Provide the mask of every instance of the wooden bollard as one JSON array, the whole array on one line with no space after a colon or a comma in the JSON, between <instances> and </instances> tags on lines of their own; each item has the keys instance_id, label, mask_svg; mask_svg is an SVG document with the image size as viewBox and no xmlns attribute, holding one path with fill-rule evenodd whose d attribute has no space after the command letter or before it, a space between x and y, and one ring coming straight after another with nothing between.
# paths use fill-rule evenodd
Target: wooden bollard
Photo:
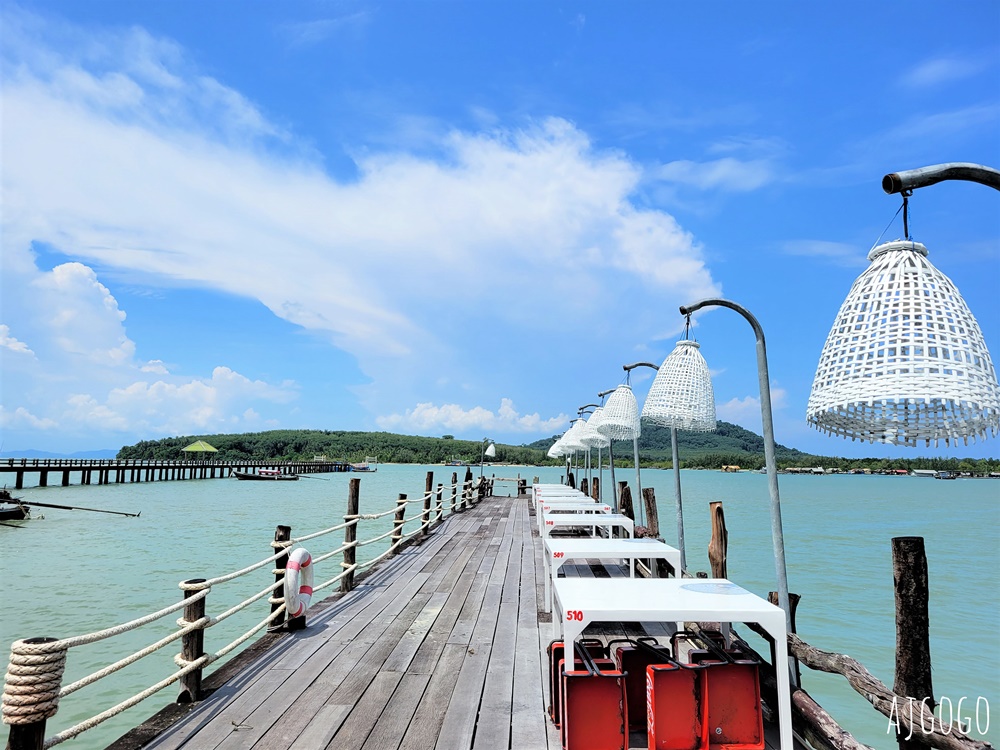
<instances>
[{"instance_id":1,"label":"wooden bollard","mask_svg":"<svg viewBox=\"0 0 1000 750\"><path fill-rule=\"evenodd\" d=\"M580 491L584 496L589 496L589 484L588 480L585 476L584 478L580 480Z\"/></svg>"},{"instance_id":2,"label":"wooden bollard","mask_svg":"<svg viewBox=\"0 0 1000 750\"><path fill-rule=\"evenodd\" d=\"M275 568L281 572L275 573L275 583L283 583L284 579L284 571L287 566L288 560L288 555L287 551L275 560ZM274 542L288 542L291 538L291 527L280 525L276 527ZM267 629L271 632L283 629L284 622L276 622L272 620ZM283 600L284 591L282 586L275 590L272 598ZM282 602L276 602L271 603L271 610L272 615L282 606Z\"/></svg>"},{"instance_id":3,"label":"wooden bollard","mask_svg":"<svg viewBox=\"0 0 1000 750\"><path fill-rule=\"evenodd\" d=\"M567 482L566 482L568 486L574 489L576 488L576 481L573 472L568 472L567 475Z\"/></svg>"},{"instance_id":4,"label":"wooden bollard","mask_svg":"<svg viewBox=\"0 0 1000 750\"><path fill-rule=\"evenodd\" d=\"M359 513L360 478L352 478L349 482L349 489L347 507L347 513L345 517L345 523L353 519L355 522L345 527L345 547L343 555L346 573L339 583L341 592L346 593L352 590L354 586L354 571L350 569L356 564L356 547L354 543L357 539L357 521L356 517Z\"/></svg>"},{"instance_id":5,"label":"wooden bollard","mask_svg":"<svg viewBox=\"0 0 1000 750\"><path fill-rule=\"evenodd\" d=\"M518 497L522 497L527 495L527 479L518 479Z\"/></svg>"},{"instance_id":6,"label":"wooden bollard","mask_svg":"<svg viewBox=\"0 0 1000 750\"><path fill-rule=\"evenodd\" d=\"M421 517L421 537L426 537L428 533L428 527L430 523L431 507L433 492L433 471L428 471L426 475L425 490L423 501L423 509Z\"/></svg>"},{"instance_id":7,"label":"wooden bollard","mask_svg":"<svg viewBox=\"0 0 1000 750\"><path fill-rule=\"evenodd\" d=\"M443 513L443 484L439 483L437 486L436 497L436 516L435 521L439 523L441 521Z\"/></svg>"},{"instance_id":8,"label":"wooden bollard","mask_svg":"<svg viewBox=\"0 0 1000 750\"><path fill-rule=\"evenodd\" d=\"M45 712L44 717L24 723L11 723L7 743L7 750L40 750L44 747L45 733L47 718L51 718L57 712L57 706ZM38 637L23 640L26 645L39 645L54 642L60 639L49 637ZM58 701L59 685L55 684L46 691L54 702ZM62 674L65 664L65 658L63 658L63 666L59 671L57 682L61 683Z\"/></svg>"},{"instance_id":9,"label":"wooden bollard","mask_svg":"<svg viewBox=\"0 0 1000 750\"><path fill-rule=\"evenodd\" d=\"M198 668L182 676L179 681L179 692L176 703L186 704L201 700L202 694L202 682L203 668ZM181 659L187 662L195 661L204 655L204 628L199 628L182 636L181 643ZM205 596L185 606L183 619L188 623L196 622L205 616L206 609ZM184 599L188 599L200 592L195 590L184 590ZM185 584L193 584L204 583L206 578L185 580Z\"/></svg>"},{"instance_id":10,"label":"wooden bollard","mask_svg":"<svg viewBox=\"0 0 1000 750\"><path fill-rule=\"evenodd\" d=\"M454 513L458 508L458 477L457 472L453 472L451 480L452 484L452 489L451 512Z\"/></svg>"},{"instance_id":11,"label":"wooden bollard","mask_svg":"<svg viewBox=\"0 0 1000 750\"><path fill-rule=\"evenodd\" d=\"M922 702L932 710L936 704L933 697L929 632L929 581L927 561L923 537L896 537L891 540L895 597L896 642L894 693ZM918 750L924 746L916 737L906 740L900 734L897 738L900 750Z\"/></svg>"},{"instance_id":12,"label":"wooden bollard","mask_svg":"<svg viewBox=\"0 0 1000 750\"><path fill-rule=\"evenodd\" d=\"M728 533L726 528L724 511L722 502L710 502L711 528L711 537L708 549L708 554L713 578L727 578L727 565Z\"/></svg>"},{"instance_id":13,"label":"wooden bollard","mask_svg":"<svg viewBox=\"0 0 1000 750\"><path fill-rule=\"evenodd\" d=\"M642 493L647 522L648 533L651 538L659 538L660 534L658 515L655 496L655 489L650 487L642 488Z\"/></svg>"},{"instance_id":14,"label":"wooden bollard","mask_svg":"<svg viewBox=\"0 0 1000 750\"><path fill-rule=\"evenodd\" d=\"M621 513L634 521L634 512L632 500L631 491L628 485L627 481L619 481L619 504Z\"/></svg>"},{"instance_id":15,"label":"wooden bollard","mask_svg":"<svg viewBox=\"0 0 1000 750\"><path fill-rule=\"evenodd\" d=\"M407 494L400 493L397 501L397 505L395 513L393 531L390 537L390 557L399 553L398 546L402 538L402 529L405 517Z\"/></svg>"},{"instance_id":16,"label":"wooden bollard","mask_svg":"<svg viewBox=\"0 0 1000 750\"><path fill-rule=\"evenodd\" d=\"M594 477L591 484L591 498L595 500L595 501L599 501L600 497L600 477Z\"/></svg>"}]
</instances>

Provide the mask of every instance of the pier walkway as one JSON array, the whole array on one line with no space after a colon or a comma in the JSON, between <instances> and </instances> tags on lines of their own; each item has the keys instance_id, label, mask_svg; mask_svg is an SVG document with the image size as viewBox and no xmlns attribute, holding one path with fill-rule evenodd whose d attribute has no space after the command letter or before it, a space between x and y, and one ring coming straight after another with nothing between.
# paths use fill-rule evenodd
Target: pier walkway
<instances>
[{"instance_id":1,"label":"pier walkway","mask_svg":"<svg viewBox=\"0 0 1000 750\"><path fill-rule=\"evenodd\" d=\"M310 608L307 628L286 635L178 721L144 744L122 737L113 748L154 748L158 750L333 750L559 750L559 733L546 716L547 668L542 656L551 637L550 616L544 613L543 566L534 515L526 498L488 497L469 510L448 516L421 545L409 546L361 580L353 591ZM626 575L617 566L563 565L570 575ZM646 748L646 733L632 733L629 748ZM615 632L641 633L636 624L618 623ZM767 731L768 747L778 747L776 732Z\"/></svg>"},{"instance_id":2,"label":"pier walkway","mask_svg":"<svg viewBox=\"0 0 1000 750\"><path fill-rule=\"evenodd\" d=\"M534 544L527 500L490 497L466 512L449 516L424 544L407 548L337 601L310 609L308 628L289 635L146 748L252 748L256 750L341 748L426 749L559 748L557 732L547 720L543 703L541 652L548 641L548 628L538 629L538 611L543 593L540 547Z\"/></svg>"}]
</instances>

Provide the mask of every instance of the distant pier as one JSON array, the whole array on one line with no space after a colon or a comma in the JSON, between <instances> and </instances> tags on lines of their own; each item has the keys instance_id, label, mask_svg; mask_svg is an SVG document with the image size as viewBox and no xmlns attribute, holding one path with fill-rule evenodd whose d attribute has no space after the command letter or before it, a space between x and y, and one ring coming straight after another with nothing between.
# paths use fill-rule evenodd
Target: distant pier
<instances>
[{"instance_id":1,"label":"distant pier","mask_svg":"<svg viewBox=\"0 0 1000 750\"><path fill-rule=\"evenodd\" d=\"M274 469L286 474L301 474L343 472L350 470L350 464L341 461L207 460L71 459L43 459L10 458L0 460L0 474L5 485L9 474L15 474L15 489L24 489L25 475L38 474L37 487L50 487L50 474L55 474L61 486L71 486L74 473L79 476L76 485L97 485L179 480L229 478L236 471L251 471L263 468Z\"/></svg>"}]
</instances>

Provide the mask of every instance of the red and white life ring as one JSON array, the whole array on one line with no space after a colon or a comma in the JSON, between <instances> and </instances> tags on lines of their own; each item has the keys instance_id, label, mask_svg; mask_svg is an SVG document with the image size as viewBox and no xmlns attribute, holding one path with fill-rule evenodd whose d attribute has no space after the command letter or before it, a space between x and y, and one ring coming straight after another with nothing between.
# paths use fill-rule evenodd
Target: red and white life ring
<instances>
[{"instance_id":1,"label":"red and white life ring","mask_svg":"<svg viewBox=\"0 0 1000 750\"><path fill-rule=\"evenodd\" d=\"M310 604L313 588L314 579L311 555L303 548L299 547L290 554L286 566L284 578L284 593L287 615L291 618L303 615Z\"/></svg>"}]
</instances>

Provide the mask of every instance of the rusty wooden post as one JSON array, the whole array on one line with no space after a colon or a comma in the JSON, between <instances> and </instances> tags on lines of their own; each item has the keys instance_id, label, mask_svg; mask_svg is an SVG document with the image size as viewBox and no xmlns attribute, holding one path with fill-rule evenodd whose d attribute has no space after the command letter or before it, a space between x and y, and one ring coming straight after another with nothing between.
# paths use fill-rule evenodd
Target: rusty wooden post
<instances>
[{"instance_id":1,"label":"rusty wooden post","mask_svg":"<svg viewBox=\"0 0 1000 750\"><path fill-rule=\"evenodd\" d=\"M275 573L275 583L284 583L284 571L288 562L288 556L286 552L275 560L275 569L280 572ZM274 543L288 542L291 538L291 526L277 525L274 537ZM272 616L284 603L284 589L281 585L272 594L271 612ZM272 620L267 629L270 633L281 629L284 623ZM280 548L287 550L287 546Z\"/></svg>"},{"instance_id":2,"label":"rusty wooden post","mask_svg":"<svg viewBox=\"0 0 1000 750\"><path fill-rule=\"evenodd\" d=\"M936 704L933 697L929 631L929 576L923 537L897 537L891 539L895 598L896 642L894 692L898 695L908 697L933 709ZM897 735L899 750L918 750L926 746L915 737L907 740Z\"/></svg>"},{"instance_id":3,"label":"rusty wooden post","mask_svg":"<svg viewBox=\"0 0 1000 750\"><path fill-rule=\"evenodd\" d=\"M433 498L433 471L428 471L426 475L425 490L423 501L423 509L421 517L421 537L426 537L428 533L428 527L430 523L432 496Z\"/></svg>"},{"instance_id":4,"label":"rusty wooden post","mask_svg":"<svg viewBox=\"0 0 1000 750\"><path fill-rule=\"evenodd\" d=\"M392 533L390 537L390 557L398 554L398 546L402 539L402 529L405 517L407 494L400 493L397 502L394 520L394 525Z\"/></svg>"},{"instance_id":5,"label":"rusty wooden post","mask_svg":"<svg viewBox=\"0 0 1000 750\"><path fill-rule=\"evenodd\" d=\"M435 520L437 524L441 521L443 513L443 484L439 483L437 486L436 497L436 516Z\"/></svg>"},{"instance_id":6,"label":"rusty wooden post","mask_svg":"<svg viewBox=\"0 0 1000 750\"><path fill-rule=\"evenodd\" d=\"M589 484L588 479L585 477L580 480L580 491L584 496L589 496Z\"/></svg>"},{"instance_id":7,"label":"rusty wooden post","mask_svg":"<svg viewBox=\"0 0 1000 750\"><path fill-rule=\"evenodd\" d=\"M634 521L634 513L631 494L627 481L619 481L619 501L621 513L625 515Z\"/></svg>"},{"instance_id":8,"label":"rusty wooden post","mask_svg":"<svg viewBox=\"0 0 1000 750\"><path fill-rule=\"evenodd\" d=\"M343 563L346 573L340 582L340 589L343 594L352 590L354 586L354 573L352 569L356 562L356 545L359 508L360 478L352 478L349 482L349 489L347 505L347 512L344 518L345 522L355 521L345 528L345 547L343 555Z\"/></svg>"},{"instance_id":9,"label":"rusty wooden post","mask_svg":"<svg viewBox=\"0 0 1000 750\"><path fill-rule=\"evenodd\" d=\"M650 487L644 487L642 490L643 499L646 515L648 532L651 537L656 538L660 538L660 533L658 517L658 513L655 496L655 489Z\"/></svg>"},{"instance_id":10,"label":"rusty wooden post","mask_svg":"<svg viewBox=\"0 0 1000 750\"><path fill-rule=\"evenodd\" d=\"M600 500L600 477L593 477L591 484L591 490L590 495L593 500L598 501Z\"/></svg>"},{"instance_id":11,"label":"rusty wooden post","mask_svg":"<svg viewBox=\"0 0 1000 750\"><path fill-rule=\"evenodd\" d=\"M711 537L708 549L708 554L713 578L727 578L728 532L726 528L724 512L722 501L710 502L711 528Z\"/></svg>"},{"instance_id":12,"label":"rusty wooden post","mask_svg":"<svg viewBox=\"0 0 1000 750\"><path fill-rule=\"evenodd\" d=\"M203 668L200 667L179 678L179 692L176 703L184 704L199 701L202 697L202 682ZM181 659L187 662L192 662L204 656L204 626L182 636L181 643ZM185 606L183 619L188 624L198 621L205 616L206 608L205 597L201 597L196 601ZM184 590L184 599L188 599L201 592L196 590ZM206 579L199 578L186 580L184 584L195 584L204 583Z\"/></svg>"}]
</instances>

